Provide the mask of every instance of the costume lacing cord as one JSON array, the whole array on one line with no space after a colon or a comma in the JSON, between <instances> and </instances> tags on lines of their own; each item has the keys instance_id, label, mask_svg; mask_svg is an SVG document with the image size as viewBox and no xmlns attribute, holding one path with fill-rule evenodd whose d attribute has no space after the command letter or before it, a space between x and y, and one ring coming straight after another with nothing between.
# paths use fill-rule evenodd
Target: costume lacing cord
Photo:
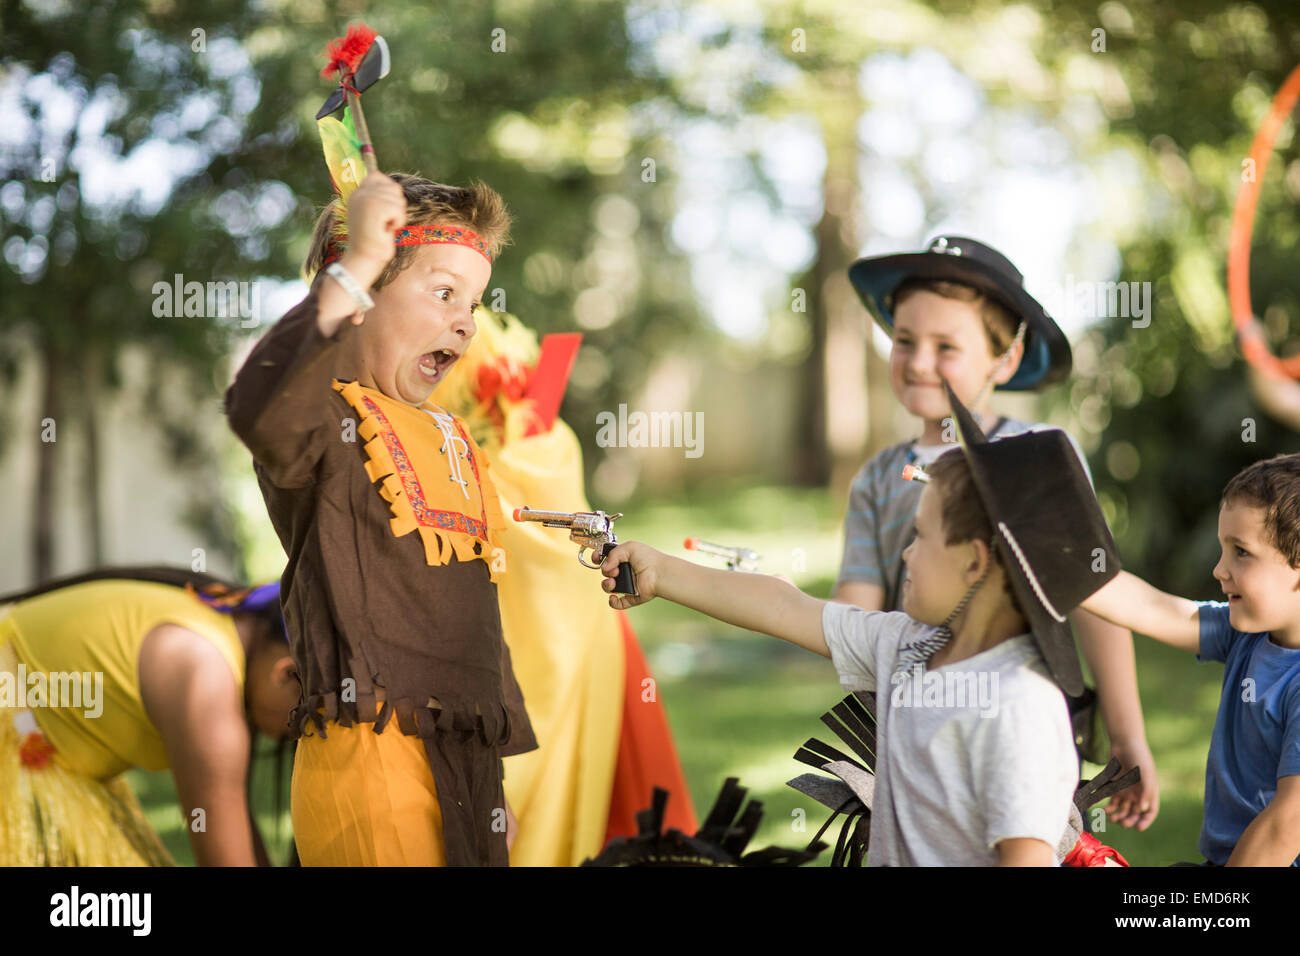
<instances>
[{"instance_id":1,"label":"costume lacing cord","mask_svg":"<svg viewBox=\"0 0 1300 956\"><path fill-rule=\"evenodd\" d=\"M463 477L460 464L462 459L468 457L468 446L464 438L458 435L453 417L445 412L435 412L429 409L424 409L434 420L443 435L443 444L439 452L448 456L449 480L458 484L465 499L469 501L468 481Z\"/></svg>"}]
</instances>

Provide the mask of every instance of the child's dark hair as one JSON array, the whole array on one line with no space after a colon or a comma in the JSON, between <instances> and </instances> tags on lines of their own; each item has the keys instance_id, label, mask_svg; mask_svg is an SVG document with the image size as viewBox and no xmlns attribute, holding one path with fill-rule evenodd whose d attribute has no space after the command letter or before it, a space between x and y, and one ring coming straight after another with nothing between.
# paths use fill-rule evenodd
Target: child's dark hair
<instances>
[{"instance_id":1,"label":"child's dark hair","mask_svg":"<svg viewBox=\"0 0 1300 956\"><path fill-rule=\"evenodd\" d=\"M1221 505L1242 503L1260 508L1264 511L1264 525L1266 538L1286 559L1292 569L1300 568L1300 454L1286 454L1253 463L1229 481L1222 494Z\"/></svg>"},{"instance_id":2,"label":"child's dark hair","mask_svg":"<svg viewBox=\"0 0 1300 956\"><path fill-rule=\"evenodd\" d=\"M459 226L471 230L484 241L494 261L502 247L508 244L511 217L501 196L489 186L477 181L464 188L437 183L416 175L397 172L386 174L402 187L407 203L407 224ZM303 267L304 277L309 281L321 268L329 254L339 202L336 196L323 210L315 223L310 248ZM394 280L399 273L410 265L417 246L397 246L394 256L371 288L379 290Z\"/></svg>"},{"instance_id":3,"label":"child's dark hair","mask_svg":"<svg viewBox=\"0 0 1300 956\"><path fill-rule=\"evenodd\" d=\"M993 355L999 356L1009 348L1014 340L1019 321L1005 305L975 287L954 281L918 278L904 280L891 294L887 303L891 312L895 312L900 304L916 292L927 291L942 297L972 304L981 318Z\"/></svg>"},{"instance_id":4,"label":"child's dark hair","mask_svg":"<svg viewBox=\"0 0 1300 956\"><path fill-rule=\"evenodd\" d=\"M967 458L958 447L944 453L924 470L942 490L941 518L946 545L955 545L978 539L988 543L992 542L994 535L992 524L978 494ZM1016 600L1008 575L1004 575L1004 591L1015 604ZM996 548L991 548L992 561L1002 564Z\"/></svg>"}]
</instances>

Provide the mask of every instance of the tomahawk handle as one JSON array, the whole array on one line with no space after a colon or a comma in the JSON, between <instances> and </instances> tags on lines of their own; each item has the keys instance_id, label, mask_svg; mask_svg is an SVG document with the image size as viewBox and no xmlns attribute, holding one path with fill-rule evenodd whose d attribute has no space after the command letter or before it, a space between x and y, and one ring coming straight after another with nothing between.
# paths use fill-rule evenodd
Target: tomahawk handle
<instances>
[{"instance_id":1,"label":"tomahawk handle","mask_svg":"<svg viewBox=\"0 0 1300 956\"><path fill-rule=\"evenodd\" d=\"M359 96L351 90L347 90L346 95L356 133L360 142L360 148L364 164L368 172L374 172L378 170L376 158ZM342 80L342 71L339 72Z\"/></svg>"}]
</instances>

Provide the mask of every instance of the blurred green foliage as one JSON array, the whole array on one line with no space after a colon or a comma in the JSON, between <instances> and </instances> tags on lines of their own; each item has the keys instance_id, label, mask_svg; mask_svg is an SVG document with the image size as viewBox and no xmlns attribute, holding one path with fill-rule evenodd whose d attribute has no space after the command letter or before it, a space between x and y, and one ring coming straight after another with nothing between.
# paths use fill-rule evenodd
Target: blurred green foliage
<instances>
[{"instance_id":1,"label":"blurred green foliage","mask_svg":"<svg viewBox=\"0 0 1300 956\"><path fill-rule=\"evenodd\" d=\"M1215 522L1222 485L1248 462L1296 447L1291 431L1264 418L1250 398L1226 310L1224 266L1230 216L1252 135L1273 93L1300 59L1300 17L1293 2L1112 0L1008 5L990 0L888 4L912 26L887 39L874 36L872 15L854 3L775 3L747 16L748 28L726 26L730 5L557 0L435 7L399 0L364 14L392 42L394 73L365 99L381 165L460 183L479 177L503 192L516 214L515 243L493 273L510 309L542 332L573 328L580 295L599 286L614 298L614 319L586 330L588 354L566 400L565 418L581 422L627 398L658 354L688 348L707 353L717 339L701 322L684 261L665 240L675 176L671 118L709 111L698 92L708 83L663 75L634 37L629 18L662 35L682 30L685 11L723 11L723 25L695 51L703 59L756 32L784 55L798 26L831 39L796 64L838 74L872 51L928 41L962 64L1022 38L1045 82L992 84L991 99L1034 102L1049 118L1082 89L1101 105L1107 126L1093 153L1120 148L1138 159L1144 178L1137 230L1119 237L1120 281L1151 282L1155 303L1150 327L1112 318L1079 342L1074 380L1046 398L1092 451L1092 470L1127 565L1160 586L1194 598L1214 598ZM157 357L148 375L188 374L194 403L219 403L239 329L217 318L159 319L152 312L152 284L178 273L198 281L296 276L316 210L330 195L311 117L331 86L317 75L322 47L362 11L360 4L166 0L126 0L89 7L14 4L0 6L0 84L39 132L0 141L0 375L11 384L33 345L74 409L117 383L121 350L139 344ZM794 843L783 776L800 770L788 759L839 690L827 666L762 637L742 636L657 602L634 618L654 661L690 663L660 679L699 810L732 772L769 803L760 842ZM1146 835L1107 834L1136 863L1194 859L1203 770L1220 671L1138 638L1138 658L1150 741L1165 784L1162 816ZM667 548L686 534L751 541L782 564L800 549L810 557L804 587L824 594L834 574L836 521L822 498L763 489L746 496L739 487L699 492L661 508L640 502L625 526ZM1252 298L1278 352L1291 352L1300 308L1293 281L1300 157L1289 122L1264 180L1252 256ZM111 201L90 200L92 153L119 160L159 139L188 149L157 161L175 180L161 205L128 191ZM733 90L722 112L791 109L758 70ZM158 400L153 407L184 456L190 408ZM70 94L72 122L45 115L52 87ZM162 783L137 775L156 814L170 800ZM629 252L611 263L600 251L613 240ZM174 849L184 844L179 818L166 836ZM505 52L492 52L493 30L504 30ZM1096 29L1105 29L1106 52L1093 52ZM1255 420L1254 441L1243 440L1246 419Z\"/></svg>"},{"instance_id":2,"label":"blurred green foliage","mask_svg":"<svg viewBox=\"0 0 1300 956\"><path fill-rule=\"evenodd\" d=\"M1198 599L1222 599L1221 589L1210 573L1218 559L1217 524L1219 498L1226 481L1251 462L1297 449L1292 430L1267 418L1253 401L1227 309L1226 264L1229 223L1253 136L1276 90L1300 60L1300 11L1290 3L1229 4L1132 2L1121 5L1132 30L1112 41L1106 54L1127 88L1130 107L1110 119L1109 139L1141 157L1146 178L1140 230L1123 245L1119 281L1150 283L1154 296L1150 327L1140 328L1122 316L1106 320L1078 346L1074 383L1048 397L1057 408L1067 404L1096 450L1091 459L1093 474L1126 564L1161 588ZM1300 326L1300 306L1294 281L1295 203L1300 196L1300 156L1290 122L1278 140L1262 185L1251 256L1251 292L1255 314L1264 318L1275 349L1285 354ZM1082 4L1077 14L1060 7L1055 13L1075 36L1087 26Z\"/></svg>"}]
</instances>

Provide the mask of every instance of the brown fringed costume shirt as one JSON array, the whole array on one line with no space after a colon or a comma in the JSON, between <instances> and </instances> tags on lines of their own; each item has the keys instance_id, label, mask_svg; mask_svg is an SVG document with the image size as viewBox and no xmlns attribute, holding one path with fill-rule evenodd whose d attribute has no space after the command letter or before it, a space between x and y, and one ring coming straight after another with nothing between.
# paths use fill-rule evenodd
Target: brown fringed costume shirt
<instances>
[{"instance_id":1,"label":"brown fringed costume shirt","mask_svg":"<svg viewBox=\"0 0 1300 956\"><path fill-rule=\"evenodd\" d=\"M422 738L436 783L449 865L508 864L505 834L493 829L493 811L504 806L501 757L532 751L537 746L502 635L494 576L499 553L491 543L502 519L485 458L456 418L435 413L437 406L405 407L352 384L357 370L345 367L346 344L357 328L346 320L332 339L323 337L317 328L318 285L258 342L225 396L230 425L250 450L269 515L289 558L281 588L285 621L304 693L289 719L296 738L311 724L320 735L332 719L345 726L371 720L377 733L394 730ZM426 462L442 454L440 475L413 471L421 465L396 436L420 438ZM447 502L452 492L464 495L464 515L436 509L434 495Z\"/></svg>"}]
</instances>

